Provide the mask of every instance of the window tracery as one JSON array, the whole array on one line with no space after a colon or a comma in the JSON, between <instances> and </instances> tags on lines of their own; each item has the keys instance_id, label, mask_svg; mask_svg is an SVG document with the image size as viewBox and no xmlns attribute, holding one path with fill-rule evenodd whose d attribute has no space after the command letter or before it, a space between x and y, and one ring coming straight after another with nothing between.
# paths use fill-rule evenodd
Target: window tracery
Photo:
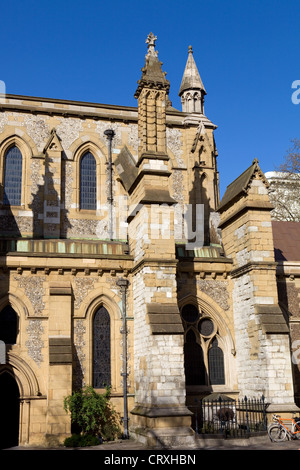
<instances>
[{"instance_id":1,"label":"window tracery","mask_svg":"<svg viewBox=\"0 0 300 470\"><path fill-rule=\"evenodd\" d=\"M7 151L5 155L4 172L4 182L3 205L14 205L18 206L21 205L22 187L22 154L17 146L11 146Z\"/></svg>"},{"instance_id":2,"label":"window tracery","mask_svg":"<svg viewBox=\"0 0 300 470\"><path fill-rule=\"evenodd\" d=\"M218 336L218 329L214 320L206 315L193 304L187 304L182 309L181 313L185 334L184 354L185 362L186 385L221 385L225 384L224 356L223 350L219 347Z\"/></svg>"},{"instance_id":3,"label":"window tracery","mask_svg":"<svg viewBox=\"0 0 300 470\"><path fill-rule=\"evenodd\" d=\"M110 316L107 310L103 305L95 313L93 319L93 388L104 388L111 385L111 325Z\"/></svg>"},{"instance_id":4,"label":"window tracery","mask_svg":"<svg viewBox=\"0 0 300 470\"><path fill-rule=\"evenodd\" d=\"M97 183L96 164L96 160L91 152L86 152L82 157L80 161L80 209L92 210L96 210L97 202Z\"/></svg>"}]
</instances>

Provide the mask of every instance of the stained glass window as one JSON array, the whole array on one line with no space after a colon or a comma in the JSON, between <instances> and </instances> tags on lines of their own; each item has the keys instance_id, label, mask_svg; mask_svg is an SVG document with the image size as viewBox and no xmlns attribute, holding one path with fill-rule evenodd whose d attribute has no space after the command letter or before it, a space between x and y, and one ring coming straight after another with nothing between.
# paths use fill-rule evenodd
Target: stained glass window
<instances>
[{"instance_id":1,"label":"stained glass window","mask_svg":"<svg viewBox=\"0 0 300 470\"><path fill-rule=\"evenodd\" d=\"M225 384L224 367L224 361L223 354L222 350L218 346L218 342L215 337L208 352L209 375L210 379L210 383L213 385L221 384Z\"/></svg>"},{"instance_id":2,"label":"stained glass window","mask_svg":"<svg viewBox=\"0 0 300 470\"><path fill-rule=\"evenodd\" d=\"M93 388L105 388L105 386L111 385L111 333L110 316L106 308L102 306L96 312L93 319Z\"/></svg>"},{"instance_id":3,"label":"stained glass window","mask_svg":"<svg viewBox=\"0 0 300 470\"><path fill-rule=\"evenodd\" d=\"M16 313L13 308L9 304L0 312L0 340L4 341L7 344L15 344L17 336L17 322L18 318Z\"/></svg>"},{"instance_id":4,"label":"stained glass window","mask_svg":"<svg viewBox=\"0 0 300 470\"><path fill-rule=\"evenodd\" d=\"M4 185L3 204L10 205L21 205L22 174L22 155L17 146L12 146L6 153L5 157L4 180Z\"/></svg>"},{"instance_id":5,"label":"stained glass window","mask_svg":"<svg viewBox=\"0 0 300 470\"><path fill-rule=\"evenodd\" d=\"M96 184L96 162L94 157L89 151L82 156L80 163L80 209L96 210L96 201L97 197Z\"/></svg>"}]
</instances>

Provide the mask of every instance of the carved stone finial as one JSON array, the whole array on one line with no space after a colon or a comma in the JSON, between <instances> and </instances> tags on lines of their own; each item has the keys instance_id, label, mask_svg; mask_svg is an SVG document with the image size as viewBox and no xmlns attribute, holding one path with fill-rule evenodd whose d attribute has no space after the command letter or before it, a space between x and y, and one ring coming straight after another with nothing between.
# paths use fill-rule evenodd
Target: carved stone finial
<instances>
[{"instance_id":1,"label":"carved stone finial","mask_svg":"<svg viewBox=\"0 0 300 470\"><path fill-rule=\"evenodd\" d=\"M155 41L157 40L157 36L155 36L151 31L147 37L146 42L148 45L148 51L147 55L149 56L150 55L156 57L157 55L157 51L155 51Z\"/></svg>"}]
</instances>

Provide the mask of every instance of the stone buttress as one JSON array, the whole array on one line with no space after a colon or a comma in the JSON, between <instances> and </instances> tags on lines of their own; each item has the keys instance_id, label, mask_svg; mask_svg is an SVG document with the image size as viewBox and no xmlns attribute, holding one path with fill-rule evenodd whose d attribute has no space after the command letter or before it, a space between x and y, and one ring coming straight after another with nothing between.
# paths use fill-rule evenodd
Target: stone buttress
<instances>
[{"instance_id":1,"label":"stone buttress","mask_svg":"<svg viewBox=\"0 0 300 470\"><path fill-rule=\"evenodd\" d=\"M270 212L272 208L267 191L267 182L259 167L257 160L254 160L251 166L234 181L227 189L219 207L221 218L220 226L222 230L222 238L226 255L233 259L233 268L231 274L233 285L233 310L235 327L238 385L241 394L252 396L264 395L268 403L273 403L268 408L268 412L281 411L295 411L289 340L289 330L283 313L278 303L273 237Z\"/></svg>"},{"instance_id":2,"label":"stone buttress","mask_svg":"<svg viewBox=\"0 0 300 470\"><path fill-rule=\"evenodd\" d=\"M176 272L176 261L174 237L174 202L169 193L169 159L166 149L166 108L168 100L169 83L161 69L154 46L155 38L151 33L148 37L148 52L145 65L135 96L138 100L139 154L137 165L138 170L135 181L130 190L129 238L130 250L135 259L132 278L134 323L135 400L136 405L131 412L131 434L137 439L148 444L174 445L183 444L187 445L193 442L193 433L190 427L192 415L185 405L185 381L183 347L183 329L177 303Z\"/></svg>"}]
</instances>

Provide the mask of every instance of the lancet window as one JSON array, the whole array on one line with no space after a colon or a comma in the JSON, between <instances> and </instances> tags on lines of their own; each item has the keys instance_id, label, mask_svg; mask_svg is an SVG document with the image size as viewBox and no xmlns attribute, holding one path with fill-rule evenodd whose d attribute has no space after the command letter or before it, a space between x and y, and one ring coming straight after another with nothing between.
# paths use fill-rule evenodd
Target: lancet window
<instances>
[{"instance_id":1,"label":"lancet window","mask_svg":"<svg viewBox=\"0 0 300 470\"><path fill-rule=\"evenodd\" d=\"M8 205L15 205L17 206L21 205L22 183L22 154L17 146L11 146L7 151L5 155L4 166L4 185L3 200L3 204Z\"/></svg>"},{"instance_id":2,"label":"lancet window","mask_svg":"<svg viewBox=\"0 0 300 470\"><path fill-rule=\"evenodd\" d=\"M97 181L96 172L96 161L94 157L91 152L86 152L82 157L80 163L80 209L92 210L96 210L97 202L97 186L96 179Z\"/></svg>"}]
</instances>

